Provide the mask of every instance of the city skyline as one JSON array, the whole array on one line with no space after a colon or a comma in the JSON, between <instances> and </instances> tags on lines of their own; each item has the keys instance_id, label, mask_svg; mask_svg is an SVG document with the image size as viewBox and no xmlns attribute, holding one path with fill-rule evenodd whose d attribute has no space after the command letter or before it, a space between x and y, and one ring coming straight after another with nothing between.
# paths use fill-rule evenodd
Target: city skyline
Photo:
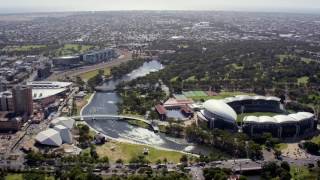
<instances>
[{"instance_id":1,"label":"city skyline","mask_svg":"<svg viewBox=\"0 0 320 180\"><path fill-rule=\"evenodd\" d=\"M273 12L285 12L308 13L317 13L320 6L320 2L315 0L308 0L304 1L300 0L282 0L281 2L274 0L267 1L255 0L230 0L227 2L219 0L188 0L187 2L182 0L163 0L159 1L149 0L138 0L134 1L130 0L120 0L116 1L102 0L91 0L93 1L85 0L70 0L66 1L60 0L53 1L47 0L43 1L37 0L30 0L22 2L15 0L0 0L2 6L0 9L2 13L34 12L47 12L70 11L93 11L128 10L214 10L237 11L250 11Z\"/></svg>"}]
</instances>

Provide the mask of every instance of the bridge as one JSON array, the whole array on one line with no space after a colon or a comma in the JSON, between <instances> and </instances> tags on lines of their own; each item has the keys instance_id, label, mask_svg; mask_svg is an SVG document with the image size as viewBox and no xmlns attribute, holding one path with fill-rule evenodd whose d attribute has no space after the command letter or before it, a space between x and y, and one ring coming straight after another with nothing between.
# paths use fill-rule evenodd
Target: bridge
<instances>
[{"instance_id":1,"label":"bridge","mask_svg":"<svg viewBox=\"0 0 320 180\"><path fill-rule=\"evenodd\" d=\"M159 130L158 126L145 119L141 117L129 115L124 115L106 114L91 114L89 115L84 115L74 116L70 117L72 118L79 121L84 121L85 118L91 118L93 120L99 119L110 120L118 119L135 120L140 121L145 123L149 125L154 130L152 131L158 132Z\"/></svg>"}]
</instances>

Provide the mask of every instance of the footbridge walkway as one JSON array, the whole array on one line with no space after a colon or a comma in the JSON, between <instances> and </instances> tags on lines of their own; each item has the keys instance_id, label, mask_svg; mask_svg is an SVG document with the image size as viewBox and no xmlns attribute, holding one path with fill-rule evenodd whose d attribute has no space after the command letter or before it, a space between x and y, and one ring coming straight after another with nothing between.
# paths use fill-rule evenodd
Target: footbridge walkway
<instances>
[{"instance_id":1,"label":"footbridge walkway","mask_svg":"<svg viewBox=\"0 0 320 180\"><path fill-rule=\"evenodd\" d=\"M149 121L145 119L141 116L128 115L124 115L106 114L91 114L87 115L83 115L75 116L70 117L74 119L77 121L83 121L86 119L90 119L93 121L98 119L109 120L117 120L121 119L128 120L134 120L143 122L149 125L154 130L152 131L158 132L159 130L158 126L156 124Z\"/></svg>"}]
</instances>

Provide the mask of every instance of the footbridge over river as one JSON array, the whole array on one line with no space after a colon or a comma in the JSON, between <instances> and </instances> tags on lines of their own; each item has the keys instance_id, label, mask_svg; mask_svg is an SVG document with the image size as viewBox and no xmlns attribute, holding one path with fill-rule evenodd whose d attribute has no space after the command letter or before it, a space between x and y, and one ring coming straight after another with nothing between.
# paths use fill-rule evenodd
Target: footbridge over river
<instances>
[{"instance_id":1,"label":"footbridge over river","mask_svg":"<svg viewBox=\"0 0 320 180\"><path fill-rule=\"evenodd\" d=\"M106 114L94 114L90 115L86 115L72 116L71 118L75 119L77 121L83 121L86 119L88 119L94 121L98 119L107 120L121 120L119 119L128 120L134 120L143 122L147 124L151 127L154 132L158 132L159 130L158 126L155 124L141 117L132 115L124 115Z\"/></svg>"}]
</instances>

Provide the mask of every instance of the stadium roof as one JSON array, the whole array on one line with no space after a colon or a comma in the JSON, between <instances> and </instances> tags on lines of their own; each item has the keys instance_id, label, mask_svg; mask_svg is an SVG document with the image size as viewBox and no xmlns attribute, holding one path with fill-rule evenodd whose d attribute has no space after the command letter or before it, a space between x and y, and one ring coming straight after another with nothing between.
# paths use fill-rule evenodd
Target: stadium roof
<instances>
[{"instance_id":1,"label":"stadium roof","mask_svg":"<svg viewBox=\"0 0 320 180\"><path fill-rule=\"evenodd\" d=\"M39 144L54 146L60 146L62 144L62 140L59 132L53 129L48 129L46 130L41 132L37 134L36 138L35 138L37 142L41 143Z\"/></svg>"},{"instance_id":2,"label":"stadium roof","mask_svg":"<svg viewBox=\"0 0 320 180\"><path fill-rule=\"evenodd\" d=\"M238 95L234 97L228 97L224 99L223 98L224 102L229 103L237 101L250 100L258 100L275 101L280 101L281 99L277 97L271 96L256 96L242 95Z\"/></svg>"},{"instance_id":3,"label":"stadium roof","mask_svg":"<svg viewBox=\"0 0 320 180\"><path fill-rule=\"evenodd\" d=\"M292 123L301 121L312 118L315 116L311 113L307 112L298 112L298 113L286 115L277 115L272 117L268 116L262 116L258 117L254 116L248 116L244 117L243 122L248 123L258 123L273 124L278 123L276 124L288 123Z\"/></svg>"},{"instance_id":4,"label":"stadium roof","mask_svg":"<svg viewBox=\"0 0 320 180\"><path fill-rule=\"evenodd\" d=\"M203 106L205 109L206 110L214 114L223 118L227 121L229 121L233 123L236 121L237 117L237 115L235 111L227 104L222 100L209 100L205 102L204 102Z\"/></svg>"}]
</instances>

